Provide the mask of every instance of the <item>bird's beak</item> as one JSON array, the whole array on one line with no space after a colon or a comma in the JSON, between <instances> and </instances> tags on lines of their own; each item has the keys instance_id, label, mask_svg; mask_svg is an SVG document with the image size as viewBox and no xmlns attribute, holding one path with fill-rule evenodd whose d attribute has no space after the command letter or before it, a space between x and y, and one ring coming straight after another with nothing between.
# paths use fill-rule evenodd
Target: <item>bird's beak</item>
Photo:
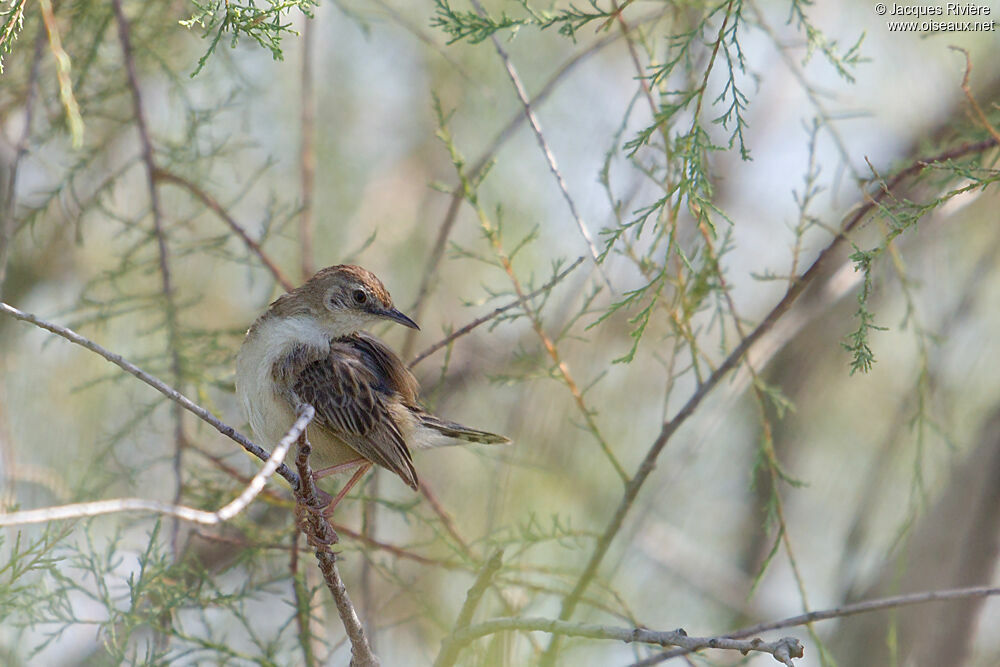
<instances>
[{"instance_id":1,"label":"bird's beak","mask_svg":"<svg viewBox=\"0 0 1000 667\"><path fill-rule=\"evenodd\" d=\"M419 330L419 326L411 319L394 307L383 311L383 316L412 329Z\"/></svg>"}]
</instances>

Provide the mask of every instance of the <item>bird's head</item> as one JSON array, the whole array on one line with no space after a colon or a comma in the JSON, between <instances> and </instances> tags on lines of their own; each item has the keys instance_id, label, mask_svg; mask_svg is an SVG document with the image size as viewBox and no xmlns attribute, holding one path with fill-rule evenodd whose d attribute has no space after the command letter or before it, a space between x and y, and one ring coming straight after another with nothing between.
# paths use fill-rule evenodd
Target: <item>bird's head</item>
<instances>
[{"instance_id":1,"label":"bird's head","mask_svg":"<svg viewBox=\"0 0 1000 667\"><path fill-rule=\"evenodd\" d=\"M348 335L371 326L382 320L390 320L414 329L419 329L418 325L394 306L390 295L380 280L372 273L364 268L352 265L338 265L322 269L300 287L281 297L272 304L270 310L273 315L292 317L306 315L314 318L336 336Z\"/></svg>"}]
</instances>

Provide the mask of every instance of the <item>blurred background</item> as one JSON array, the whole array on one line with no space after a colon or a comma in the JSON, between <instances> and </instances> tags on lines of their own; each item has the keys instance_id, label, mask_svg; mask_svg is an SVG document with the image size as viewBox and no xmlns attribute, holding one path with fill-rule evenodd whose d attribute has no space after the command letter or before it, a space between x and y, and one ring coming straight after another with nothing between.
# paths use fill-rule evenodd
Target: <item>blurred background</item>
<instances>
[{"instance_id":1,"label":"blurred background","mask_svg":"<svg viewBox=\"0 0 1000 667\"><path fill-rule=\"evenodd\" d=\"M486 2L130 2L5 0L0 89L0 292L3 302L75 330L160 378L250 437L233 385L235 355L246 329L272 299L326 265L355 262L375 272L421 331L377 330L414 367L426 405L442 416L511 437L512 446L447 448L414 456L426 493L417 495L384 470L357 488L334 515L344 549L340 569L383 665L432 664L487 556L502 547L503 561L472 622L517 615L710 635L874 597L996 583L1000 524L999 227L1000 46L992 14L935 21L985 20L984 30L898 31L867 2ZM0 661L4 664L347 664L351 651L307 544L296 537L288 487L272 481L265 496L220 530L144 515L117 515L0 530ZM5 511L130 495L215 510L237 494L259 465L230 440L89 351L6 315L0 318L0 496ZM987 598L876 612L762 634L799 637L807 649L800 665L998 664L1000 602ZM652 665L658 647L507 631L476 640L457 654L458 664ZM714 652L671 662L775 664L770 656ZM437 347L450 333L509 305L474 329Z\"/></svg>"}]
</instances>

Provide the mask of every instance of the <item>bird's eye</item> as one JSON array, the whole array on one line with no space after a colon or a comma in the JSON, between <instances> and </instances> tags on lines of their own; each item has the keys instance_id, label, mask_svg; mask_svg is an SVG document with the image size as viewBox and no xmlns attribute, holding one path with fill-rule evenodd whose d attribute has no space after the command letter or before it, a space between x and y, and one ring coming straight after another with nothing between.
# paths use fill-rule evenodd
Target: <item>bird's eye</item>
<instances>
[{"instance_id":1,"label":"bird's eye","mask_svg":"<svg viewBox=\"0 0 1000 667\"><path fill-rule=\"evenodd\" d=\"M367 300L367 295L364 290L359 289L355 289L352 295L354 302L359 305L364 304Z\"/></svg>"}]
</instances>

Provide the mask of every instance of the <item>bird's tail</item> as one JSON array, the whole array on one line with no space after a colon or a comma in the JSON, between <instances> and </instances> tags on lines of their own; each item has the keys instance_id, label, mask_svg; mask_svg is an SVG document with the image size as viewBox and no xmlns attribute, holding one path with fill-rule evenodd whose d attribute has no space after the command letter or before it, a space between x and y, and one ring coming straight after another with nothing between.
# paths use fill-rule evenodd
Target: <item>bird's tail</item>
<instances>
[{"instance_id":1,"label":"bird's tail","mask_svg":"<svg viewBox=\"0 0 1000 667\"><path fill-rule=\"evenodd\" d=\"M484 431L473 429L452 421L445 420L422 411L417 416L421 426L448 438L469 442L483 444L502 444L511 442L507 437ZM439 446L457 443L445 441L440 441L435 438L433 443L427 443L431 446Z\"/></svg>"}]
</instances>

